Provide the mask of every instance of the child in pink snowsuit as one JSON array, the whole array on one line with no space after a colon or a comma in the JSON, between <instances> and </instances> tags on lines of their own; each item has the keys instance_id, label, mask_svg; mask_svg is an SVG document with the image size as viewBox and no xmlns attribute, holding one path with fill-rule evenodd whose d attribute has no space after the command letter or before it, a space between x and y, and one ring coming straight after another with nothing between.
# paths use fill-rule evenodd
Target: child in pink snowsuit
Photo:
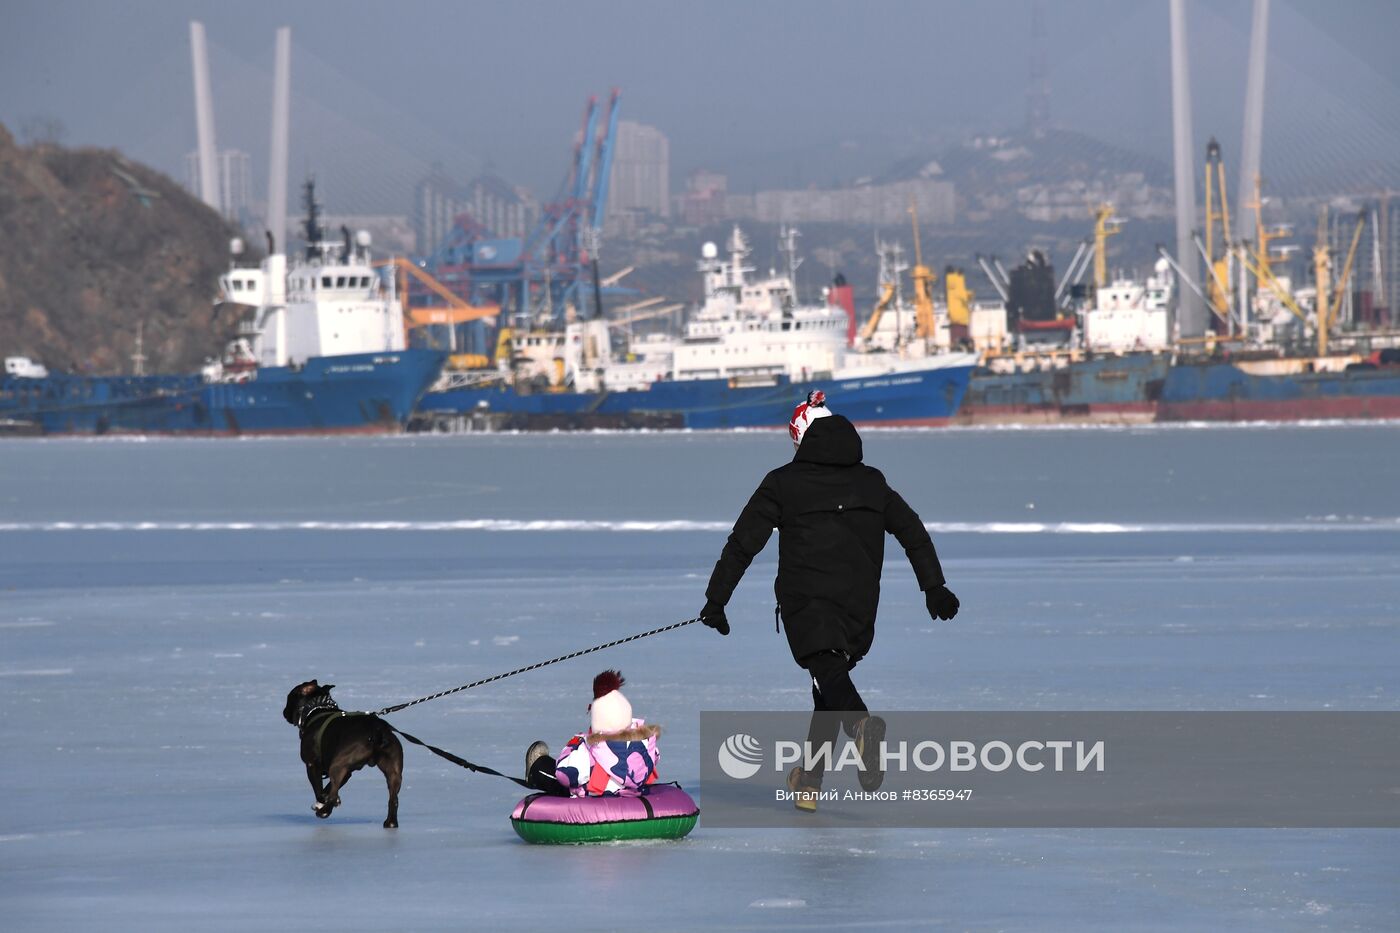
<instances>
[{"instance_id":1,"label":"child in pink snowsuit","mask_svg":"<svg viewBox=\"0 0 1400 933\"><path fill-rule=\"evenodd\" d=\"M659 727L633 717L630 703L620 690L625 682L619 671L607 670L594 678L589 730L572 737L556 758L550 758L546 743L536 741L527 753L526 776L532 787L557 796L636 796L657 779Z\"/></svg>"}]
</instances>

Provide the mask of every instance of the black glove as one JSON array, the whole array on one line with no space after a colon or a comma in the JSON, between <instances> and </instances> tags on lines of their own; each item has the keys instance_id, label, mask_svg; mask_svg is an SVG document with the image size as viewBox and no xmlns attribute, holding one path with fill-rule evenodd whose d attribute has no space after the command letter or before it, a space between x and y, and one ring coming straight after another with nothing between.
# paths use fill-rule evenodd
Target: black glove
<instances>
[{"instance_id":1,"label":"black glove","mask_svg":"<svg viewBox=\"0 0 1400 933\"><path fill-rule=\"evenodd\" d=\"M700 615L700 620L703 624L716 630L722 635L727 636L730 632L730 627L723 606L713 602L707 602Z\"/></svg>"},{"instance_id":2,"label":"black glove","mask_svg":"<svg viewBox=\"0 0 1400 933\"><path fill-rule=\"evenodd\" d=\"M956 596L945 585L926 591L926 605L931 618L945 621L952 620L958 613L960 603Z\"/></svg>"}]
</instances>

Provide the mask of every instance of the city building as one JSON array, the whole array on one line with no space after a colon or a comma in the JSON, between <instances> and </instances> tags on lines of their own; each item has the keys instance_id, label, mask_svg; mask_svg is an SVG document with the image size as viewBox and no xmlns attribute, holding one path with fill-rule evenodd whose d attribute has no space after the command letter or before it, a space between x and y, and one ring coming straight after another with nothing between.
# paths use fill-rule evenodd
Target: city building
<instances>
[{"instance_id":1,"label":"city building","mask_svg":"<svg viewBox=\"0 0 1400 933\"><path fill-rule=\"evenodd\" d=\"M467 212L494 236L500 238L524 238L534 226L539 216L539 205L527 188L511 185L499 176L488 174L479 176L466 186L464 196Z\"/></svg>"},{"instance_id":2,"label":"city building","mask_svg":"<svg viewBox=\"0 0 1400 933\"><path fill-rule=\"evenodd\" d=\"M670 177L669 140L658 128L623 119L618 123L607 209L609 221L624 215L648 214L663 218L670 215Z\"/></svg>"},{"instance_id":3,"label":"city building","mask_svg":"<svg viewBox=\"0 0 1400 933\"><path fill-rule=\"evenodd\" d=\"M748 219L768 223L828 223L902 225L908 222L911 203L917 206L920 222L932 224L952 224L956 214L955 185L950 181L928 178L917 178L884 184L868 184L836 189L808 189L760 191L752 195L729 195L724 199L727 218L738 220Z\"/></svg>"},{"instance_id":4,"label":"city building","mask_svg":"<svg viewBox=\"0 0 1400 933\"><path fill-rule=\"evenodd\" d=\"M440 164L435 164L429 175L420 180L415 187L413 208L411 217L416 247L421 254L428 254L435 250L452 227L456 217L468 209L467 200L460 186L444 172Z\"/></svg>"},{"instance_id":5,"label":"city building","mask_svg":"<svg viewBox=\"0 0 1400 933\"><path fill-rule=\"evenodd\" d=\"M1139 220L1162 220L1174 217L1174 196L1170 189L1149 184L1143 172L1121 172L1117 173L1101 173L1092 179L1025 185L1015 189L1016 208L1021 215L1034 222L1051 223L1062 221L1092 221L1095 209L1102 203L1112 203L1118 216Z\"/></svg>"},{"instance_id":6,"label":"city building","mask_svg":"<svg viewBox=\"0 0 1400 933\"><path fill-rule=\"evenodd\" d=\"M726 201L728 194L728 180L725 174L703 169L698 169L689 174L686 184L686 190L675 198L675 212L684 224L699 226L721 222L727 219L726 210Z\"/></svg>"},{"instance_id":7,"label":"city building","mask_svg":"<svg viewBox=\"0 0 1400 933\"><path fill-rule=\"evenodd\" d=\"M435 165L431 173L417 183L411 221L419 253L428 254L435 251L460 215L468 215L484 235L496 238L524 238L534 227L540 217L540 206L528 188L513 185L495 174L482 174L463 187L445 173L440 165Z\"/></svg>"},{"instance_id":8,"label":"city building","mask_svg":"<svg viewBox=\"0 0 1400 933\"><path fill-rule=\"evenodd\" d=\"M1361 231L1347 284L1342 290L1341 307L1334 312L1343 324L1388 327L1396 320L1397 276L1400 272L1400 256L1396 253L1397 212L1390 207L1388 196L1367 204L1364 208L1366 227ZM1333 285L1336 289L1345 270L1346 259L1356 232L1359 214L1353 205L1350 210L1333 209L1330 227Z\"/></svg>"}]
</instances>

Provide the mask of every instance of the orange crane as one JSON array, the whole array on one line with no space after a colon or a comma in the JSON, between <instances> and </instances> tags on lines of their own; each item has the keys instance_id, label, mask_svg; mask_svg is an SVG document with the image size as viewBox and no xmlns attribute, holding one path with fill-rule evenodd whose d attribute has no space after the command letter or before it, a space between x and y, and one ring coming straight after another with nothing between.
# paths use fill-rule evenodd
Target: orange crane
<instances>
[{"instance_id":1,"label":"orange crane","mask_svg":"<svg viewBox=\"0 0 1400 933\"><path fill-rule=\"evenodd\" d=\"M393 257L373 264L378 267L392 267L397 275L397 291L401 302L406 342L411 328L433 325L448 325L452 335L450 348L455 353L449 362L453 365L465 365L467 369L488 365L485 357L456 353L455 327L459 324L477 320L496 319L500 312L499 305L474 306L464 301L424 269L404 257ZM447 303L445 307L410 307L408 276L414 278Z\"/></svg>"}]
</instances>

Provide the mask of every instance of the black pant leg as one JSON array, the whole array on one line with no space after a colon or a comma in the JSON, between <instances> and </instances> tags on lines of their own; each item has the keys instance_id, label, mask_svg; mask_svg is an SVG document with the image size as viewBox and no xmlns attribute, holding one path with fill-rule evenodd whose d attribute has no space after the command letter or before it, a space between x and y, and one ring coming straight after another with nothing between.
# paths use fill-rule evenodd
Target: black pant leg
<instances>
[{"instance_id":1,"label":"black pant leg","mask_svg":"<svg viewBox=\"0 0 1400 933\"><path fill-rule=\"evenodd\" d=\"M843 728L848 735L854 736L855 724L867 714L867 708L850 678L850 662L842 652L828 651L802 658L803 664L812 677L814 709L809 726L807 745L814 755L825 745L830 746L832 756L836 756L835 741ZM820 786L826 766L821 758L816 758L809 769L804 763L804 774L808 782Z\"/></svg>"},{"instance_id":2,"label":"black pant leg","mask_svg":"<svg viewBox=\"0 0 1400 933\"><path fill-rule=\"evenodd\" d=\"M826 704L814 675L812 688L813 708L805 747L814 756L825 745L833 745L839 734L839 717L832 712ZM820 786L825 768L823 759L817 758L809 765L805 760L802 766L808 783Z\"/></svg>"},{"instance_id":3,"label":"black pant leg","mask_svg":"<svg viewBox=\"0 0 1400 933\"><path fill-rule=\"evenodd\" d=\"M849 659L841 652L824 652L803 660L814 679L814 692L819 692L825 709L839 713L841 724L848 735L854 736L855 724L867 715L868 708L859 694L850 676L851 665Z\"/></svg>"}]
</instances>

